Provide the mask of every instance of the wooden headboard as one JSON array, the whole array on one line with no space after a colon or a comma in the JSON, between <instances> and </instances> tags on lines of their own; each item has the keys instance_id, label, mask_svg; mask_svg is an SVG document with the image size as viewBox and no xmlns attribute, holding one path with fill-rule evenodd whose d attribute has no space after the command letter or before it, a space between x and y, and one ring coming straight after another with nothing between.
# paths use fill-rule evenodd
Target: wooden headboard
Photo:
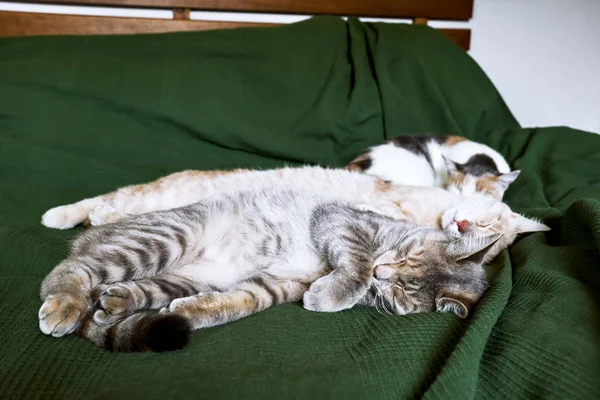
<instances>
[{"instance_id":1,"label":"wooden headboard","mask_svg":"<svg viewBox=\"0 0 600 400\"><path fill-rule=\"evenodd\" d=\"M173 11L173 19L140 18L52 14L48 13L0 11L0 36L52 35L73 34L77 35L90 34L126 34L205 30L257 26L273 26L273 23L240 22L228 21L206 21L190 19L190 11L207 11L286 14L329 15L410 19L416 24L427 24L429 20L443 20L466 21L472 17L473 0L161 0L51 0L31 1L27 3L41 3L92 6L102 6L136 8L149 8ZM440 29L440 31L467 51L470 45L470 29Z\"/></svg>"}]
</instances>

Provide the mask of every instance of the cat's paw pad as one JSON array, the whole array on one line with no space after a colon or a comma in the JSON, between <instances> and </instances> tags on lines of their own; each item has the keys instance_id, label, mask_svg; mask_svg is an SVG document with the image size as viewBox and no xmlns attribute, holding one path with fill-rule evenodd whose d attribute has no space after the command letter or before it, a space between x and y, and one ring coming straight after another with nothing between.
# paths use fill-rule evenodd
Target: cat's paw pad
<instances>
[{"instance_id":1,"label":"cat's paw pad","mask_svg":"<svg viewBox=\"0 0 600 400\"><path fill-rule=\"evenodd\" d=\"M318 293L308 291L303 294L303 307L308 310L313 311L323 312L327 312L338 311L331 308L333 308L329 303L328 299L324 297Z\"/></svg>"},{"instance_id":2,"label":"cat's paw pad","mask_svg":"<svg viewBox=\"0 0 600 400\"><path fill-rule=\"evenodd\" d=\"M97 226L115 222L119 221L125 217L125 215L113 207L107 204L103 204L93 209L88 215L89 222L93 226Z\"/></svg>"},{"instance_id":3,"label":"cat's paw pad","mask_svg":"<svg viewBox=\"0 0 600 400\"><path fill-rule=\"evenodd\" d=\"M359 289L351 290L349 288L357 285L347 283L352 281L340 280L340 275L336 275L331 274L320 278L313 282L307 291L303 294L303 304L305 309L313 311L328 312L335 312L350 308L355 305L358 300L357 295L360 299L364 294L360 293Z\"/></svg>"},{"instance_id":4,"label":"cat's paw pad","mask_svg":"<svg viewBox=\"0 0 600 400\"><path fill-rule=\"evenodd\" d=\"M59 337L72 333L76 328L80 320L82 315L88 307L87 301L68 294L58 294L49 296L38 311L39 327L44 334Z\"/></svg>"},{"instance_id":5,"label":"cat's paw pad","mask_svg":"<svg viewBox=\"0 0 600 400\"><path fill-rule=\"evenodd\" d=\"M53 208L45 212L42 217L42 225L50 228L59 229L68 229L72 228L76 225L81 222L81 221L76 213L74 213L71 205L66 205Z\"/></svg>"},{"instance_id":6,"label":"cat's paw pad","mask_svg":"<svg viewBox=\"0 0 600 400\"><path fill-rule=\"evenodd\" d=\"M96 323L103 326L111 326L124 319L128 315L124 314L115 314L115 315L108 313L101 309L99 309L94 312L93 318Z\"/></svg>"},{"instance_id":7,"label":"cat's paw pad","mask_svg":"<svg viewBox=\"0 0 600 400\"><path fill-rule=\"evenodd\" d=\"M168 307L169 313L175 313L181 315L185 317L190 317L194 313L201 311L202 307L203 300L201 295L196 295L192 296L186 297L172 300Z\"/></svg>"},{"instance_id":8,"label":"cat's paw pad","mask_svg":"<svg viewBox=\"0 0 600 400\"><path fill-rule=\"evenodd\" d=\"M305 309L313 311L330 312L338 311L338 309L333 302L332 296L330 292L330 279L325 279L328 277L324 277L313 282L307 291L303 294L303 304Z\"/></svg>"},{"instance_id":9,"label":"cat's paw pad","mask_svg":"<svg viewBox=\"0 0 600 400\"><path fill-rule=\"evenodd\" d=\"M201 293L196 295L172 300L168 308L169 312L178 314L188 318L199 315L208 310L214 308L217 304L216 292L209 292L207 293Z\"/></svg>"},{"instance_id":10,"label":"cat's paw pad","mask_svg":"<svg viewBox=\"0 0 600 400\"><path fill-rule=\"evenodd\" d=\"M128 288L117 286L107 288L99 297L97 305L109 314L116 315L135 311L135 301L131 292Z\"/></svg>"},{"instance_id":11,"label":"cat's paw pad","mask_svg":"<svg viewBox=\"0 0 600 400\"><path fill-rule=\"evenodd\" d=\"M136 308L135 301L131 292L128 288L117 286L110 287L107 287L98 297L95 305L101 309L96 310L94 314L94 321L102 325L112 325L135 312Z\"/></svg>"}]
</instances>

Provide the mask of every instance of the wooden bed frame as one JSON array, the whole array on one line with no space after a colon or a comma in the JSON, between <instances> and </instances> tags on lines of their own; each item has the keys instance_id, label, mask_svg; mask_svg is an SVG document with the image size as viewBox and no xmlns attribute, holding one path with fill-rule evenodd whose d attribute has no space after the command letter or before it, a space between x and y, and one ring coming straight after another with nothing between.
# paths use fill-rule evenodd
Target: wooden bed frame
<instances>
[{"instance_id":1,"label":"wooden bed frame","mask_svg":"<svg viewBox=\"0 0 600 400\"><path fill-rule=\"evenodd\" d=\"M258 13L354 16L410 19L417 24L427 24L430 19L464 21L471 19L474 0L157 0L49 0L31 1L27 3L36 3L87 6L104 6L133 8L138 7L168 10L173 10L173 19L139 18L51 14L47 13L0 11L0 36L56 35L113 34L124 34L190 31L276 25L271 23L190 20L190 11L208 11ZM471 33L469 29L440 29L441 32L465 50L469 50Z\"/></svg>"}]
</instances>

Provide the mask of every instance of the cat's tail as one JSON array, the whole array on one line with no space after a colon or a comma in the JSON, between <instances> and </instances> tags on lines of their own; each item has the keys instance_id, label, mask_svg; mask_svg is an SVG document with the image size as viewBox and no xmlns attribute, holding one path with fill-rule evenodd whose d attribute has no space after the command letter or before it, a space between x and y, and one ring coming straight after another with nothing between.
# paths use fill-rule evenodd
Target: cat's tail
<instances>
[{"instance_id":1,"label":"cat's tail","mask_svg":"<svg viewBox=\"0 0 600 400\"><path fill-rule=\"evenodd\" d=\"M181 349L188 343L192 331L192 327L186 318L175 314L158 314L140 313L134 314L110 326L103 326L93 320L93 311L86 314L77 330L78 335L89 339L97 345L111 351L130 352L153 351L157 352L170 351Z\"/></svg>"}]
</instances>

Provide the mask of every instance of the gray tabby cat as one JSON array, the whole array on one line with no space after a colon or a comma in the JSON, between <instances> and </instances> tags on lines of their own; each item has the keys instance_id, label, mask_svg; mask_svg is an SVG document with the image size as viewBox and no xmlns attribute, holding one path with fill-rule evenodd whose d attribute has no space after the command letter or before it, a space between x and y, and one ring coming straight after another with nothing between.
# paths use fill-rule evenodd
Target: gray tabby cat
<instances>
[{"instance_id":1,"label":"gray tabby cat","mask_svg":"<svg viewBox=\"0 0 600 400\"><path fill-rule=\"evenodd\" d=\"M366 210L360 204L343 202L308 191L268 188L220 195L182 208L139 215L123 221L90 229L75 241L69 257L58 265L42 283L39 325L43 333L58 337L75 332L112 351L173 350L184 346L192 329L214 326L239 319L277 304L302 300L307 310L331 312L347 309L357 304L373 306L383 312L398 314L434 311L451 312L464 318L487 287L481 262L487 251L501 235L474 238L453 236L449 233L407 222L400 222ZM135 313L139 309L162 309L159 314Z\"/></svg>"}]
</instances>

